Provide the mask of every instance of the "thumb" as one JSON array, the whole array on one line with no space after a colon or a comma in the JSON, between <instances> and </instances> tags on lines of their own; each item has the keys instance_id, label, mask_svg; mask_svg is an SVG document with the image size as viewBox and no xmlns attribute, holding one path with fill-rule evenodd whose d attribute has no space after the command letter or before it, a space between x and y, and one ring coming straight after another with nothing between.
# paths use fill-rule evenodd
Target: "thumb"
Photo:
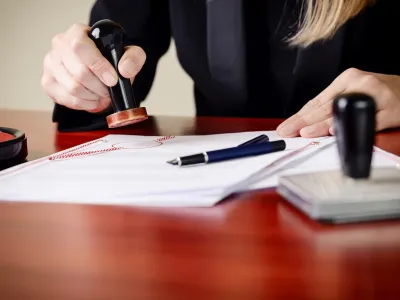
<instances>
[{"instance_id":1,"label":"thumb","mask_svg":"<svg viewBox=\"0 0 400 300\"><path fill-rule=\"evenodd\" d=\"M120 73L123 77L132 79L139 73L142 68L146 60L146 55L144 51L141 47L135 46L129 46L125 48L125 52L120 61L118 67Z\"/></svg>"}]
</instances>

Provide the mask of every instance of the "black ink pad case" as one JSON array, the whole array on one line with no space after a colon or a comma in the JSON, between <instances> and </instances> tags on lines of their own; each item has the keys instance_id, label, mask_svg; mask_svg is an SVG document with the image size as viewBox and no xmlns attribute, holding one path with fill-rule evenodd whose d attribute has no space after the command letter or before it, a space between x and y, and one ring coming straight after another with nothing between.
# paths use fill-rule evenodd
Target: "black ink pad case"
<instances>
[{"instance_id":1,"label":"black ink pad case","mask_svg":"<svg viewBox=\"0 0 400 300\"><path fill-rule=\"evenodd\" d=\"M27 143L27 139L25 133L17 129L5 127L0 127L0 170L7 168L25 161L28 154Z\"/></svg>"}]
</instances>

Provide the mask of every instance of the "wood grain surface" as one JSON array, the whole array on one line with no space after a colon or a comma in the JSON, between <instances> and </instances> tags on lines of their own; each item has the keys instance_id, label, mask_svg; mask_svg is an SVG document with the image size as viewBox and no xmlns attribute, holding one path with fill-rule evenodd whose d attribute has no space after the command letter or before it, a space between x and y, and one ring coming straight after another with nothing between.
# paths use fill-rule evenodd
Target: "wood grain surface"
<instances>
[{"instance_id":1,"label":"wood grain surface","mask_svg":"<svg viewBox=\"0 0 400 300\"><path fill-rule=\"evenodd\" d=\"M246 193L233 197L211 208L177 208L171 209L35 203L0 203L0 299L60 300L185 299L343 299L399 299L400 287L400 221L380 222L335 226L323 225L311 221L279 197L273 189ZM18 128L28 135L29 161L111 133L126 133L150 135L168 135L201 134L275 129L280 120L173 117L151 117L147 121L128 128L114 130L72 133L57 133L55 125L51 123L51 114L47 112L19 112L0 110L0 126ZM400 131L379 133L376 145L400 156Z\"/></svg>"}]
</instances>

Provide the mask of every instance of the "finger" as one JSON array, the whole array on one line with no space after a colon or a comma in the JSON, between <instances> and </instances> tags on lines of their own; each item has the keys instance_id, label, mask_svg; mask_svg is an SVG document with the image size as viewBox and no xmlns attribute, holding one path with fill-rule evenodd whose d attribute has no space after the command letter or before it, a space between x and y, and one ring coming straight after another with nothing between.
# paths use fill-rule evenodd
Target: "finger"
<instances>
[{"instance_id":1,"label":"finger","mask_svg":"<svg viewBox=\"0 0 400 300\"><path fill-rule=\"evenodd\" d=\"M114 68L108 60L104 57L96 46L94 42L88 37L88 33L90 28L86 26L81 24L77 24L71 28L67 35L68 43L73 52L85 66L89 68L105 85L110 86L114 86L118 81L118 76Z\"/></svg>"},{"instance_id":2,"label":"finger","mask_svg":"<svg viewBox=\"0 0 400 300\"><path fill-rule=\"evenodd\" d=\"M86 89L99 96L100 97L109 97L109 92L105 85L74 53L70 48L68 44L68 39L66 34L58 34L54 37L52 41L52 45L55 52L59 53L62 62L66 69L76 81L83 85ZM87 32L87 28L83 25L75 25L66 33L72 35L77 35L74 31L82 31Z\"/></svg>"},{"instance_id":3,"label":"finger","mask_svg":"<svg viewBox=\"0 0 400 300\"><path fill-rule=\"evenodd\" d=\"M328 118L328 119L322 121L303 128L300 130L300 134L302 137L309 138L319 137L331 135L330 134L329 130L332 125L333 120L332 118Z\"/></svg>"},{"instance_id":4,"label":"finger","mask_svg":"<svg viewBox=\"0 0 400 300\"><path fill-rule=\"evenodd\" d=\"M308 126L309 124L306 123L306 121L305 117L309 114L318 109L315 99L314 101L310 101L305 105L297 113L290 117L278 126L277 131L280 136L285 137L294 137L299 135L300 133L301 128Z\"/></svg>"},{"instance_id":5,"label":"finger","mask_svg":"<svg viewBox=\"0 0 400 300\"><path fill-rule=\"evenodd\" d=\"M142 68L145 63L146 59L146 54L143 49L137 46L128 46L130 47L126 47L126 50L119 63L118 68L121 75L126 78L134 78Z\"/></svg>"},{"instance_id":6,"label":"finger","mask_svg":"<svg viewBox=\"0 0 400 300\"><path fill-rule=\"evenodd\" d=\"M109 92L106 85L90 70L87 66L80 62L79 58L74 54L70 52L63 51L62 55L62 59L64 63L65 67L75 80L84 86L88 90L99 97L109 97Z\"/></svg>"},{"instance_id":7,"label":"finger","mask_svg":"<svg viewBox=\"0 0 400 300\"><path fill-rule=\"evenodd\" d=\"M296 120L301 117L302 114L311 109L311 107L312 103L309 102L303 106L300 111L288 118L278 126L276 130L278 134L282 137L290 137L297 136L299 133L296 129L294 125Z\"/></svg>"},{"instance_id":8,"label":"finger","mask_svg":"<svg viewBox=\"0 0 400 300\"><path fill-rule=\"evenodd\" d=\"M315 102L311 101L308 101L299 111L290 117L280 124L277 128L278 133L284 136L288 136L294 134L294 130L295 130L294 126L292 126L295 121L310 112L314 107ZM299 132L295 133L295 134L299 134L297 133Z\"/></svg>"},{"instance_id":9,"label":"finger","mask_svg":"<svg viewBox=\"0 0 400 300\"><path fill-rule=\"evenodd\" d=\"M107 97L103 97L99 99L97 108L94 110L88 110L88 112L95 113L103 112L111 107L111 99L108 95Z\"/></svg>"},{"instance_id":10,"label":"finger","mask_svg":"<svg viewBox=\"0 0 400 300\"><path fill-rule=\"evenodd\" d=\"M391 123L391 114L387 114L389 113L385 110L380 110L382 111L378 111L376 115L376 131L380 131L388 128Z\"/></svg>"},{"instance_id":11,"label":"finger","mask_svg":"<svg viewBox=\"0 0 400 300\"><path fill-rule=\"evenodd\" d=\"M298 136L302 128L318 123L331 117L332 113L332 103L334 98L345 92L350 83L353 82L363 74L363 72L353 68L347 70L341 74L324 90L313 99L306 104L300 111L281 124L277 129L279 134L284 137L289 137Z\"/></svg>"},{"instance_id":12,"label":"finger","mask_svg":"<svg viewBox=\"0 0 400 300\"><path fill-rule=\"evenodd\" d=\"M315 124L320 123L332 117L332 103L334 98L340 94L345 92L346 90L345 86L340 82L333 84L319 95L308 103L303 110L298 113L294 115L286 121L286 124L282 124L282 128L280 128L280 131L283 135L288 137L301 135L300 131L304 128L308 127L308 132L312 129L311 125Z\"/></svg>"},{"instance_id":13,"label":"finger","mask_svg":"<svg viewBox=\"0 0 400 300\"><path fill-rule=\"evenodd\" d=\"M52 100L56 103L74 110L84 110L90 112L98 112L108 108L107 99L97 101L89 100L82 99L71 95L66 91L62 85L56 82L54 78L50 78L46 75L43 80L43 84L47 93Z\"/></svg>"},{"instance_id":14,"label":"finger","mask_svg":"<svg viewBox=\"0 0 400 300\"><path fill-rule=\"evenodd\" d=\"M82 84L76 81L66 69L59 56L54 50L46 56L45 61L45 67L51 70L54 77L57 82L58 82L73 96L88 100L99 100L99 96L86 89Z\"/></svg>"}]
</instances>

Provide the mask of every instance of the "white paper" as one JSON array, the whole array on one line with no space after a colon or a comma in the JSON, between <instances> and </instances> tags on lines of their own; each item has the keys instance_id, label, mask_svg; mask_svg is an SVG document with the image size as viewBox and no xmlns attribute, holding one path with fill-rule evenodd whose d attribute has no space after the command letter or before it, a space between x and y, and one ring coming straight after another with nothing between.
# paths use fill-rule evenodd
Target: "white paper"
<instances>
[{"instance_id":1,"label":"white paper","mask_svg":"<svg viewBox=\"0 0 400 300\"><path fill-rule=\"evenodd\" d=\"M127 135L108 135L98 140L63 151L42 159L30 162L0 172L0 201L22 201L84 203L111 205L206 207L212 206L231 193L248 189L274 187L277 183L279 175L284 173L339 168L335 144L324 151L318 152L324 145L334 142L334 137L313 139L297 138L285 139L288 148L284 151L258 156L205 165L185 167L173 166L165 162L176 157L206 151L236 146L261 134L267 134L271 141L281 139L275 131L237 133L206 135L167 137ZM263 170L267 165L288 154L308 144L313 141L319 141L320 145L314 145L284 161L271 169ZM382 155L374 156L374 166L395 166L394 160ZM54 160L49 159L63 154L67 156ZM253 174L263 175L258 178L249 179ZM314 154L302 162L301 158L310 154ZM89 151L103 151L98 154L93 154ZM115 151L108 151L116 148L123 148ZM69 158L69 154L77 155Z\"/></svg>"}]
</instances>

